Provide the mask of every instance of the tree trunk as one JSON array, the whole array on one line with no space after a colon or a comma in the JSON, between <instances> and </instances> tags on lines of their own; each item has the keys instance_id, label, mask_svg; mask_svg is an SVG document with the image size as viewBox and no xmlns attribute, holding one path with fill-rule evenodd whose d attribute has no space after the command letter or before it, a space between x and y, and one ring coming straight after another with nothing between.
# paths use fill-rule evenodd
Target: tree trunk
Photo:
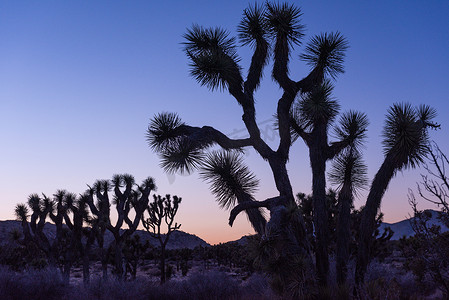
<instances>
[{"instance_id":1,"label":"tree trunk","mask_svg":"<svg viewBox=\"0 0 449 300\"><path fill-rule=\"evenodd\" d=\"M338 201L339 207L339 211L337 223L337 246L336 253L337 251L336 265L337 283L341 285L345 284L347 276L347 267L349 260L350 252L350 241L351 237L350 226L351 219L350 213L352 201L352 195L351 190L349 185L345 183L342 188L339 194Z\"/></svg>"},{"instance_id":2,"label":"tree trunk","mask_svg":"<svg viewBox=\"0 0 449 300\"><path fill-rule=\"evenodd\" d=\"M123 277L124 270L123 265L123 256L122 249L123 247L121 241L115 243L115 256L114 260L115 264L117 278L122 281Z\"/></svg>"},{"instance_id":3,"label":"tree trunk","mask_svg":"<svg viewBox=\"0 0 449 300\"><path fill-rule=\"evenodd\" d=\"M313 219L316 235L316 263L318 279L321 284L326 286L329 267L328 252L328 213L326 203L326 191L325 168L326 160L323 154L323 150L318 147L310 147L310 155L313 179L312 177L313 205Z\"/></svg>"},{"instance_id":4,"label":"tree trunk","mask_svg":"<svg viewBox=\"0 0 449 300\"><path fill-rule=\"evenodd\" d=\"M68 284L70 280L70 274L72 263L70 258L69 258L65 260L63 268L63 281Z\"/></svg>"},{"instance_id":5,"label":"tree trunk","mask_svg":"<svg viewBox=\"0 0 449 300\"><path fill-rule=\"evenodd\" d=\"M361 218L359 239L358 244L358 248L356 270L356 285L363 283L365 274L370 260L370 250L373 237L373 233L375 228L375 220L381 201L390 181L395 173L397 162L388 154L383 163L376 174L371 186L370 191L368 195L366 204L362 212Z\"/></svg>"},{"instance_id":6,"label":"tree trunk","mask_svg":"<svg viewBox=\"0 0 449 300\"><path fill-rule=\"evenodd\" d=\"M165 261L165 245L161 245L161 257L160 261L161 275L161 284L164 284L166 282L166 278Z\"/></svg>"},{"instance_id":7,"label":"tree trunk","mask_svg":"<svg viewBox=\"0 0 449 300\"><path fill-rule=\"evenodd\" d=\"M90 271L89 264L90 266L89 255L89 251L85 250L85 252L83 256L83 282L85 285L89 284L90 280Z\"/></svg>"}]
</instances>

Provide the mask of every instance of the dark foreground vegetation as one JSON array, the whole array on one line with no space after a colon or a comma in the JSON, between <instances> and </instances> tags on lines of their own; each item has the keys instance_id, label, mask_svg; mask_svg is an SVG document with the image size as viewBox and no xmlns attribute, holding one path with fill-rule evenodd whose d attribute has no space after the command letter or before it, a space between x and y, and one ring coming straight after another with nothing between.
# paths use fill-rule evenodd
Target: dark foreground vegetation
<instances>
[{"instance_id":1,"label":"dark foreground vegetation","mask_svg":"<svg viewBox=\"0 0 449 300\"><path fill-rule=\"evenodd\" d=\"M159 113L151 119L147 133L149 145L160 156L162 167L168 172L191 172L198 170L223 208L230 209L229 226L242 213L246 214L256 233L243 244L229 244L171 252L166 249L170 233L180 227L174 220L182 198L168 195L150 197L157 187L151 177L138 184L130 174L114 175L111 180L98 180L79 196L60 189L52 196L31 194L27 203L17 205L15 212L22 225L22 235L14 233L16 245L3 251L2 263L10 268L1 271L0 299L310 299L418 299L447 298L449 294L448 236L430 223L428 213L419 210L414 193L409 194L415 216L413 226L415 237L392 242L390 230L378 231L382 216L379 210L385 193L391 181L398 172L424 165L427 172L417 192L420 197L440 207L440 222L449 225L448 184L445 168L449 161L436 144L430 144L429 130L440 128L434 121L436 110L426 105L415 106L405 103L395 103L387 110L382 137L384 159L369 185L363 157L363 146L367 135L368 119L364 113L354 111L340 112L340 103L333 96L333 81L344 71L343 64L348 43L341 33L324 33L311 38L300 57L311 68L301 80L290 78L289 67L294 48L301 46L304 33L300 9L292 4L267 2L262 5L254 5L245 10L237 31L240 44L225 29L194 26L184 35L184 50L190 62L191 74L198 82L212 90L227 90L242 108L242 119L248 134L248 138L232 139L211 126L196 127L185 124L176 113ZM263 138L256 119L256 92L262 83L265 67L272 67L271 76L282 92L277 104L273 129L279 136L278 147L272 148ZM309 159L290 169L296 171L310 165L312 173L312 195L294 194L287 166L295 143L303 141L309 150ZM259 181L244 163L243 152L252 148L270 167L276 189L269 199L255 199ZM134 233L142 223L149 234L160 241L157 249L141 243ZM237 51L239 45L252 47L253 55L245 77ZM361 210L354 209L353 202L363 188L369 191ZM47 220L55 224L56 234L52 237L44 231ZM104 239L106 230L113 235L114 241L107 246ZM166 234L162 236L161 225L167 226ZM331 170L325 169L328 162L333 164ZM330 191L327 181L336 188Z\"/></svg>"}]
</instances>

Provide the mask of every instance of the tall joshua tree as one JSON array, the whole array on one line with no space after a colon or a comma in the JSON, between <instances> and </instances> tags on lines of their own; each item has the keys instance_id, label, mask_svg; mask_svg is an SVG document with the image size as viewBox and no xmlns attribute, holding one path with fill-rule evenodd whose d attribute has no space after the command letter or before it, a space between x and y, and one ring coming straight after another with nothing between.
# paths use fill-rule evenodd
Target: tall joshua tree
<instances>
[{"instance_id":1,"label":"tall joshua tree","mask_svg":"<svg viewBox=\"0 0 449 300\"><path fill-rule=\"evenodd\" d=\"M164 198L159 195L153 195L153 201L146 207L149 217L145 218L142 214L142 223L144 227L150 234L154 238L158 239L161 249L160 265L161 275L161 284L165 284L166 280L165 255L166 246L172 233L181 227L181 224L174 222L175 217L182 199L181 197L175 196L171 197L168 193ZM167 231L164 236L161 231L164 221L167 227Z\"/></svg>"},{"instance_id":2,"label":"tall joshua tree","mask_svg":"<svg viewBox=\"0 0 449 300\"><path fill-rule=\"evenodd\" d=\"M215 128L207 126L195 127L184 124L176 114L162 113L153 118L148 129L148 139L151 147L162 156L162 165L167 172L190 172L198 168L202 169L203 174L214 174L207 179L212 182L212 189L223 207L231 208L230 226L239 212L246 211L252 225L259 234L263 234L266 239L277 237L288 241L289 251L280 251L281 256L292 252L305 254L309 253L309 246L306 241L304 222L300 214L289 214L289 208L295 205L293 193L286 165L292 144L291 125L291 114L293 102L298 94L310 94L323 84L325 78L329 76L334 77L343 71L342 64L346 43L340 34L326 34L313 38L306 49L306 54L302 57L311 67L310 73L298 82L289 77L288 67L293 48L299 45L303 36L303 26L300 22L301 10L293 5L287 4L272 4L268 2L263 6L254 5L244 11L242 20L238 27L238 36L243 46L250 46L253 50L251 63L245 80L236 50L236 39L229 36L228 32L220 28L204 28L195 25L185 33L184 49L190 61L191 74L198 82L212 90L225 89L234 97L243 110L242 119L249 135L246 139L231 139ZM278 148L271 148L261 137L260 130L256 122L255 92L260 85L264 69L271 57L273 61L272 77L282 90L282 95L277 104L277 129L280 138ZM256 178L243 164L237 152L251 146L270 165L278 194L263 201L255 201L254 194L257 182ZM324 267L319 268L320 273L325 273L327 269L327 254L323 253L319 260ZM270 213L270 218L267 223L257 208L266 207ZM213 152L206 155L207 150L216 144L226 152ZM325 216L325 212L317 212L317 219ZM324 230L321 230L322 240L326 241ZM324 281L326 274L320 274Z\"/></svg>"},{"instance_id":3,"label":"tall joshua tree","mask_svg":"<svg viewBox=\"0 0 449 300\"><path fill-rule=\"evenodd\" d=\"M375 224L375 218L381 203L382 198L391 180L397 172L409 168L415 168L423 161L428 152L428 128L436 128L440 126L431 121L436 115L436 111L428 106L424 105L414 108L408 104L394 104L389 110L387 114L383 132L384 161L378 170L373 180L362 215L360 226L360 234L358 244L358 248L356 272L356 282L359 283L363 282L366 270L369 263L370 251Z\"/></svg>"},{"instance_id":4,"label":"tall joshua tree","mask_svg":"<svg viewBox=\"0 0 449 300\"><path fill-rule=\"evenodd\" d=\"M351 209L353 206L353 200L358 190L366 187L367 181L366 177L367 169L361 158L361 154L352 146L337 157L333 162L333 167L329 175L331 182L337 185L339 190L338 197L338 216L336 230L337 241L336 252L336 266L337 282L340 286L346 283L347 273L347 266L350 258L351 230Z\"/></svg>"},{"instance_id":5,"label":"tall joshua tree","mask_svg":"<svg viewBox=\"0 0 449 300\"><path fill-rule=\"evenodd\" d=\"M328 233L326 197L326 162L332 159L351 144L355 147L364 136L368 122L364 114L352 111L343 115L334 131L339 141L328 143L329 127L334 124L339 110L339 104L331 95L333 88L329 81L324 81L321 85L314 88L311 92L304 94L299 102L295 103L291 120L294 137L301 137L309 149L310 164L312 169L312 181L313 221L316 232L316 262L319 279L325 284L329 266L328 257ZM307 47L308 53L302 56L307 58L320 49L326 53L332 44L336 50L343 51L346 47L346 42L338 33L328 35L322 35L313 39L313 46ZM342 68L340 64L341 58L335 58L338 69ZM330 76L336 76L332 72ZM321 45L319 49L316 44Z\"/></svg>"}]
</instances>

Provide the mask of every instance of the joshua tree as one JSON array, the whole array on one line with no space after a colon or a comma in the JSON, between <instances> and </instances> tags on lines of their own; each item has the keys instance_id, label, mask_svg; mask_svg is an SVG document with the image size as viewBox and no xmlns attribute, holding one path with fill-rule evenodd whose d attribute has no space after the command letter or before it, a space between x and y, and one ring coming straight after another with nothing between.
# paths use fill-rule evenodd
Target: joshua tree
<instances>
[{"instance_id":1,"label":"joshua tree","mask_svg":"<svg viewBox=\"0 0 449 300\"><path fill-rule=\"evenodd\" d=\"M149 241L147 239L144 244L140 241L140 235L134 234L126 240L124 244L123 253L126 262L125 277L128 271L132 274L131 275L132 279L136 279L137 270L137 266L139 262L143 258L147 251L150 247Z\"/></svg>"},{"instance_id":2,"label":"joshua tree","mask_svg":"<svg viewBox=\"0 0 449 300\"><path fill-rule=\"evenodd\" d=\"M50 265L56 267L57 263L57 258L56 247L57 243L56 239L50 240L43 231L48 214L54 209L52 200L43 194L42 198L37 194L33 194L28 197L27 205L21 204L16 205L15 212L16 215L21 222L24 236L25 244L35 244L40 250L44 252ZM28 223L29 207L31 210L30 220Z\"/></svg>"},{"instance_id":3,"label":"joshua tree","mask_svg":"<svg viewBox=\"0 0 449 300\"><path fill-rule=\"evenodd\" d=\"M149 195L156 187L154 181L151 177L145 179L141 185L137 185L137 189L132 189L135 185L134 176L127 174L121 175L113 175L112 184L114 192L114 202L118 216L116 224L112 225L110 218L110 202L108 193L110 188L110 182L106 180L97 181L94 185L94 190L98 200L96 205L94 204L92 191L88 203L91 211L96 217L99 223L101 244L100 247L104 249L102 243L102 239L105 229L109 230L114 236L114 243L115 255L114 262L118 278L121 279L124 272L123 263L123 248L125 240L131 236L135 231L149 202ZM103 275L107 277L107 256L103 252ZM132 220L129 215L131 208L134 208L134 216ZM124 223L129 227L123 230L122 227Z\"/></svg>"},{"instance_id":4,"label":"joshua tree","mask_svg":"<svg viewBox=\"0 0 449 300\"><path fill-rule=\"evenodd\" d=\"M327 161L333 159L345 149L351 146L356 150L360 140L364 136L368 123L365 115L357 112L344 113L339 123L335 123L339 110L339 104L331 97L332 87L329 79L335 79L343 70L343 60L347 43L340 33L321 34L312 38L300 57L312 67L310 73L298 82L289 77L288 67L293 48L300 43L303 36L303 27L299 19L302 12L291 4L272 4L268 2L263 7L256 5L245 10L238 31L242 46L251 46L254 51L246 80L243 76L236 50L235 38L231 38L225 30L218 28L206 29L195 25L185 33L184 49L190 61L191 74L198 82L212 90L221 89L227 90L237 101L243 112L242 119L249 134L249 138L231 139L218 130L210 126L196 127L187 125L174 113L164 113L154 116L148 128L148 140L151 148L160 154L163 166L167 172L191 172L198 168L202 177L212 185L212 190L223 207L232 208L229 221L231 226L239 213L245 210L253 227L262 237L262 243L278 240L278 248L271 255L281 260L292 260L294 255L308 257L310 248L305 235L305 224L301 214L297 213L291 185L286 167L292 143L299 137L308 145L312 175L313 205L313 219L316 236L316 262L318 278L321 284L326 284L328 269L328 228L325 196L326 186L325 174ZM373 234L376 217L381 198L391 178L395 172L407 166L415 166L424 153L419 145L426 138L425 129L431 124L432 110L422 106L417 113L407 105L393 105L387 118L386 159L374 180L363 215L361 227L358 270L366 270L369 254L369 244ZM278 148L271 148L262 138L255 116L256 112L254 94L261 83L264 68L271 58L273 59L272 77L283 92L277 103L275 127L279 134ZM255 201L254 194L258 181L243 163L239 155L241 151L251 146L270 166L278 194L271 198L261 201ZM270 213L268 223L258 208L266 207ZM334 126L336 141L329 142L330 126ZM213 146L221 147L221 151L207 152ZM287 268L293 264L285 264Z\"/></svg>"},{"instance_id":5,"label":"joshua tree","mask_svg":"<svg viewBox=\"0 0 449 300\"><path fill-rule=\"evenodd\" d=\"M70 196L66 198L66 203L67 209L73 214L73 221L70 219L69 214L64 215L65 223L71 232L71 239L69 248L71 252L70 255L74 258L81 255L83 267L83 280L84 284L88 284L90 280L90 275L89 264L90 266L89 256L91 249L96 237L98 228L97 222L91 220L89 216L88 206L87 203L89 199L88 194L84 194L77 198L74 194L69 194ZM85 222L91 226L84 227Z\"/></svg>"},{"instance_id":6,"label":"joshua tree","mask_svg":"<svg viewBox=\"0 0 449 300\"><path fill-rule=\"evenodd\" d=\"M109 224L110 210L110 206L108 193L110 189L110 182L107 180L97 180L92 187L88 186L89 188L84 194L85 200L88 205L93 216L91 220L92 228L94 229L95 237L99 247L100 251L100 256L102 268L103 279L107 279L108 275L107 265L108 263L107 247L105 247L104 242L104 236L107 229L107 225Z\"/></svg>"},{"instance_id":7,"label":"joshua tree","mask_svg":"<svg viewBox=\"0 0 449 300\"><path fill-rule=\"evenodd\" d=\"M375 227L375 221L381 201L390 181L398 171L409 168L415 168L422 162L429 151L428 144L428 128L436 128L440 126L431 121L436 115L436 111L426 105L422 105L415 109L410 104L395 104L389 109L386 119L383 132L384 160L373 180L361 218L356 271L356 283L363 282L365 273L369 262L372 238Z\"/></svg>"},{"instance_id":8,"label":"joshua tree","mask_svg":"<svg viewBox=\"0 0 449 300\"><path fill-rule=\"evenodd\" d=\"M337 240L336 253L336 265L337 283L341 285L345 284L347 276L347 267L350 256L350 246L352 237L351 232L351 209L353 206L353 199L358 189L365 188L367 181L366 177L367 169L361 159L361 154L351 147L334 160L332 169L329 175L331 182L339 186L338 203L338 215L336 231Z\"/></svg>"},{"instance_id":9,"label":"joshua tree","mask_svg":"<svg viewBox=\"0 0 449 300\"><path fill-rule=\"evenodd\" d=\"M328 76L335 77L343 71L342 63L346 43L340 34L326 34L313 38L302 57L311 67L310 73L298 82L290 78L288 70L289 62L294 46L299 45L303 35L303 26L300 22L301 10L292 5L286 4L272 4L267 2L264 7L256 5L245 10L238 30L240 40L244 46L250 45L254 51L245 81L236 51L235 38L230 38L228 33L221 28L210 29L194 26L185 35L184 49L191 62L191 75L201 84L213 90L220 88L228 90L242 108L243 114L242 119L250 136L246 139L231 139L216 129L208 126L194 127L184 124L177 115L165 113L154 117L148 129L148 138L151 147L161 154L163 167L169 172L177 171L190 172L196 168L201 168L204 174L214 174L207 177L212 183L212 190L218 198L222 206L229 208L235 206L231 212L230 226L238 214L245 210L252 225L259 234L263 234L267 239L276 238L288 240L289 250L280 251L281 256L294 254L308 256L310 248L305 239L305 231L304 222L299 214L288 213L295 204L293 193L286 167L292 142L291 128L293 119L291 113L294 100L298 94L307 96L329 86L323 80ZM280 139L277 149L271 148L261 137L260 130L256 122L256 112L254 94L261 82L264 67L269 63L269 57L273 58L272 78L280 87L283 92L277 106L277 129ZM243 164L237 153L247 147L253 147L262 158L267 161L271 168L278 195L263 201L255 201L253 194L257 181ZM317 252L317 260L321 279L325 282L327 268L326 233L322 228L326 214L321 205L323 200L317 196L316 221L320 228L319 232L323 252ZM326 153L317 163L315 169L320 168L319 173L320 180L324 180L324 162L335 154ZM271 212L268 224L257 209L264 206ZM213 152L205 156L205 150L214 145L218 145L227 152ZM333 153L338 153L348 141L329 146ZM310 125L326 135L328 119L322 127ZM324 144L313 144L313 148L327 146L326 139ZM321 191L325 180L314 190ZM328 150L323 148L316 155L321 155Z\"/></svg>"},{"instance_id":10,"label":"joshua tree","mask_svg":"<svg viewBox=\"0 0 449 300\"><path fill-rule=\"evenodd\" d=\"M336 142L328 143L329 128L333 123L338 114L339 106L337 101L331 97L331 93L333 88L329 81L325 81L309 93L303 95L301 100L294 106L291 122L295 137L301 137L309 148L310 163L312 170L312 178L313 220L316 232L316 264L320 281L325 283L328 270L328 231L326 201L326 161L331 160L350 144L355 147L361 144L358 140L364 137L368 122L365 114L354 112L345 113L341 118L339 126L334 129L339 140ZM337 52L333 58L338 70L342 70L341 62L343 53L347 46L345 41L339 34L318 36L312 40L312 45L307 48L308 53L302 57L312 59L314 53L326 52L333 48ZM329 74L334 77L337 71Z\"/></svg>"},{"instance_id":11,"label":"joshua tree","mask_svg":"<svg viewBox=\"0 0 449 300\"><path fill-rule=\"evenodd\" d=\"M160 260L161 280L161 284L165 283L166 279L165 256L165 250L170 236L172 232L180 228L181 224L174 223L174 219L182 199L177 196L173 196L173 202L170 195L168 194L164 197L153 195L153 201L147 206L148 218L146 218L142 215L142 224L152 237L157 238L160 244L161 250ZM167 231L164 236L161 231L161 226L164 221L167 227Z\"/></svg>"}]
</instances>

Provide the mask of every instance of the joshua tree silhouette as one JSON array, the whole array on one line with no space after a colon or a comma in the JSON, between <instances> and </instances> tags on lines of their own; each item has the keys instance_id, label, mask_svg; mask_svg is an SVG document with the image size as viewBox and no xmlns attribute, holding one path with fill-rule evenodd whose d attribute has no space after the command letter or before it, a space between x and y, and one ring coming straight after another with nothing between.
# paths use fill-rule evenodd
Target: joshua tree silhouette
<instances>
[{"instance_id":1,"label":"joshua tree silhouette","mask_svg":"<svg viewBox=\"0 0 449 300\"><path fill-rule=\"evenodd\" d=\"M334 158L350 147L355 156L364 137L368 122L364 114L352 111L342 115L339 122L335 122L339 112L338 102L331 97L332 87L330 81L344 71L343 64L347 42L340 33L324 33L311 38L300 58L311 67L311 71L303 79L296 81L289 76L289 64L293 48L299 45L303 37L303 26L300 21L301 11L292 4L267 2L262 6L254 5L245 10L238 28L238 36L242 45L252 47L253 53L250 66L245 80L237 53L236 39L220 28L205 28L195 25L185 33L184 51L190 60L191 74L198 82L212 90L220 89L227 90L236 100L243 110L242 119L249 134L248 138L230 138L211 126L196 127L185 124L175 113L162 113L154 116L148 128L148 140L151 148L160 154L163 168L169 173L177 171L189 173L198 168L203 178L211 184L211 189L222 207L232 208L229 221L231 227L238 213L245 211L254 229L263 237L262 243L277 241L278 247L271 255L285 261L292 260L296 256L309 258L310 248L306 238L305 224L301 214L295 212L296 206L286 165L293 142L300 137L308 147L312 174L313 206L313 219L316 236L316 266L318 278L321 284L326 284L329 266L328 255L327 209L325 203L326 173L326 162ZM427 128L437 126L429 121L434 117L434 111L425 105L415 109L407 104L393 104L386 119L384 147L386 158L373 182L362 217L359 242L357 278L363 280L363 274L368 262L370 245L380 202L390 180L399 169L416 166L427 152L422 146L426 142ZM277 103L275 128L280 136L277 148L270 147L262 138L260 129L256 121L255 91L260 86L264 68L272 59L272 78L280 87L282 94ZM259 182L243 163L239 153L250 146L270 165L278 195L257 202L253 194ZM352 193L358 182L347 183L339 182ZM268 222L258 209L262 207L268 208L270 216ZM352 197L341 189L342 201L348 203ZM331 125L337 140L329 141ZM341 223L340 228L342 238L347 224ZM217 145L222 151L208 151ZM350 180L359 180L357 176L352 176ZM350 172L350 166L346 165L345 169ZM343 211L347 211L347 205L342 207ZM293 265L285 264L286 269ZM348 163L352 158L346 157Z\"/></svg>"},{"instance_id":2,"label":"joshua tree silhouette","mask_svg":"<svg viewBox=\"0 0 449 300\"><path fill-rule=\"evenodd\" d=\"M164 198L159 195L153 195L153 201L146 207L149 217L147 218L142 214L142 221L143 225L150 235L159 241L161 249L160 261L161 279L161 284L164 284L167 278L166 277L165 254L166 246L169 240L171 233L181 227L181 225L173 221L175 217L182 199L182 198L174 195L172 200L171 195L167 194ZM164 235L161 231L163 222L167 225L167 231Z\"/></svg>"}]
</instances>

